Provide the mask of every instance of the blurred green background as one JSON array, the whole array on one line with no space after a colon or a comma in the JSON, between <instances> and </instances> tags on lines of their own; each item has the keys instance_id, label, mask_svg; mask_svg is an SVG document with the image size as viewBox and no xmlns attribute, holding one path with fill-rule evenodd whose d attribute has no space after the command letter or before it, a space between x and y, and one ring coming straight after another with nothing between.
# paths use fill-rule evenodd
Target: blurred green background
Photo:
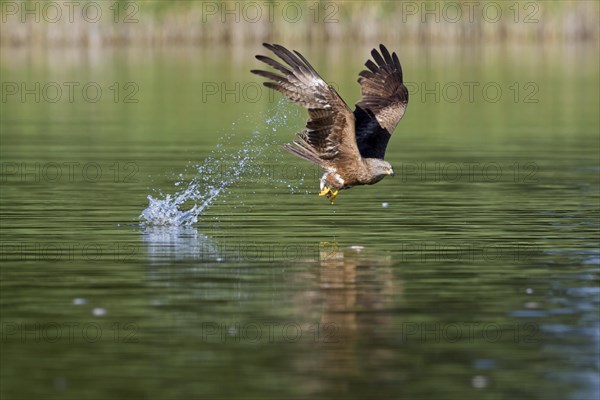
<instances>
[{"instance_id":1,"label":"blurred green background","mask_svg":"<svg viewBox=\"0 0 600 400\"><path fill-rule=\"evenodd\" d=\"M84 1L70 5L54 2L2 0L2 44L20 45L27 44L97 45L116 44L170 45L179 43L229 45L249 44L262 41L304 42L319 43L327 42L366 43L383 40L406 43L463 43L467 41L513 43L549 41L556 42L579 40L597 41L599 29L597 22L599 7L598 2L592 0L572 1L376 1L260 1L156 1L152 0L132 1Z\"/></svg>"}]
</instances>

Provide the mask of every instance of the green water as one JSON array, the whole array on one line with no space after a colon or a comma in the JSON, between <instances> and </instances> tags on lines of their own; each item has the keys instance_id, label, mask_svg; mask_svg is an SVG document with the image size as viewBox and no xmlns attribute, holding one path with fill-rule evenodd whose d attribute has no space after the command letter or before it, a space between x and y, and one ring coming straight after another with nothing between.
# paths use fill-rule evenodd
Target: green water
<instances>
[{"instance_id":1,"label":"green water","mask_svg":"<svg viewBox=\"0 0 600 400\"><path fill-rule=\"evenodd\" d=\"M387 156L397 174L375 185L342 192L333 207L317 195L319 170L278 150L303 125L304 112L259 88L249 69L259 67L252 55L263 50L258 47L217 50L189 47L158 50L106 49L99 52L61 49L35 52L2 47L1 174L1 395L3 399L58 398L80 399L117 398L219 398L595 399L600 394L599 187L599 64L596 47L391 47L398 51L411 92L409 108L390 143ZM148 205L147 195L158 197L181 190L194 175L193 163L215 165L213 183L235 170L241 149L253 154L245 173L207 208L193 228L140 227L138 217ZM370 48L323 48L305 46L300 49L351 105L359 98L356 77Z\"/></svg>"}]
</instances>

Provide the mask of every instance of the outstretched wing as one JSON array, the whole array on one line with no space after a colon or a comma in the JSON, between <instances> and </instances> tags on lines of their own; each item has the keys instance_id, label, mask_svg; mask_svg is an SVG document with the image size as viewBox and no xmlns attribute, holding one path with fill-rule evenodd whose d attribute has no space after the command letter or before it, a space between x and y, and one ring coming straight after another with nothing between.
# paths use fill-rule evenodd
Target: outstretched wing
<instances>
[{"instance_id":1,"label":"outstretched wing","mask_svg":"<svg viewBox=\"0 0 600 400\"><path fill-rule=\"evenodd\" d=\"M285 145L286 149L303 158L321 164L337 164L343 161L348 162L354 162L360 159L360 154L356 143L354 129L354 116L352 112L334 89L324 81L306 59L297 51L292 52L279 45L266 44L262 44L287 64L287 66L266 56L257 55L256 58L277 70L282 74L259 70L252 70L251 72L271 80L264 83L265 86L281 92L290 99L308 109L309 117L305 129L297 134L297 138L293 144Z\"/></svg>"},{"instance_id":2,"label":"outstretched wing","mask_svg":"<svg viewBox=\"0 0 600 400\"><path fill-rule=\"evenodd\" d=\"M408 102L408 91L403 82L402 68L396 53L391 54L382 43L380 47L381 55L375 48L370 52L375 62L368 60L364 65L369 69L361 71L358 81L361 86L362 98L356 105L354 113L356 120L356 138L360 154L365 158L376 158L383 159L387 145L392 133L405 112Z\"/></svg>"}]
</instances>

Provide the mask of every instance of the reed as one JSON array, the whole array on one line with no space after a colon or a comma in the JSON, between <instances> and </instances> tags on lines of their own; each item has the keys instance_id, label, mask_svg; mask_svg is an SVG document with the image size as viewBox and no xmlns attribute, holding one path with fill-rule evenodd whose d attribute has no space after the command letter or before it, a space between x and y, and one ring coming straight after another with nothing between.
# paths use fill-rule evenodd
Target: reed
<instances>
[{"instance_id":1,"label":"reed","mask_svg":"<svg viewBox=\"0 0 600 400\"><path fill-rule=\"evenodd\" d=\"M61 1L2 1L0 33L0 44L4 46L56 45L73 46L134 45L157 46L179 44L226 44L239 45L261 41L292 42L335 42L369 44L379 41L421 44L422 43L509 42L558 42L597 41L599 37L599 23L600 3L595 0L557 1L296 1L82 1L70 6Z\"/></svg>"}]
</instances>

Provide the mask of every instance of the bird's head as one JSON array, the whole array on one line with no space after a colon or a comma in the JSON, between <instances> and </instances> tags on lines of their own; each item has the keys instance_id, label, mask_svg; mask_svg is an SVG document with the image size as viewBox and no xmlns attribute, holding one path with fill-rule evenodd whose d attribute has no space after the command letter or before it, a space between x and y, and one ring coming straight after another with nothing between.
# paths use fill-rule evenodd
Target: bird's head
<instances>
[{"instance_id":1,"label":"bird's head","mask_svg":"<svg viewBox=\"0 0 600 400\"><path fill-rule=\"evenodd\" d=\"M372 159L367 159L370 171L374 178L378 181L389 175L394 177L394 172L393 168L389 162L380 159L370 158Z\"/></svg>"}]
</instances>

